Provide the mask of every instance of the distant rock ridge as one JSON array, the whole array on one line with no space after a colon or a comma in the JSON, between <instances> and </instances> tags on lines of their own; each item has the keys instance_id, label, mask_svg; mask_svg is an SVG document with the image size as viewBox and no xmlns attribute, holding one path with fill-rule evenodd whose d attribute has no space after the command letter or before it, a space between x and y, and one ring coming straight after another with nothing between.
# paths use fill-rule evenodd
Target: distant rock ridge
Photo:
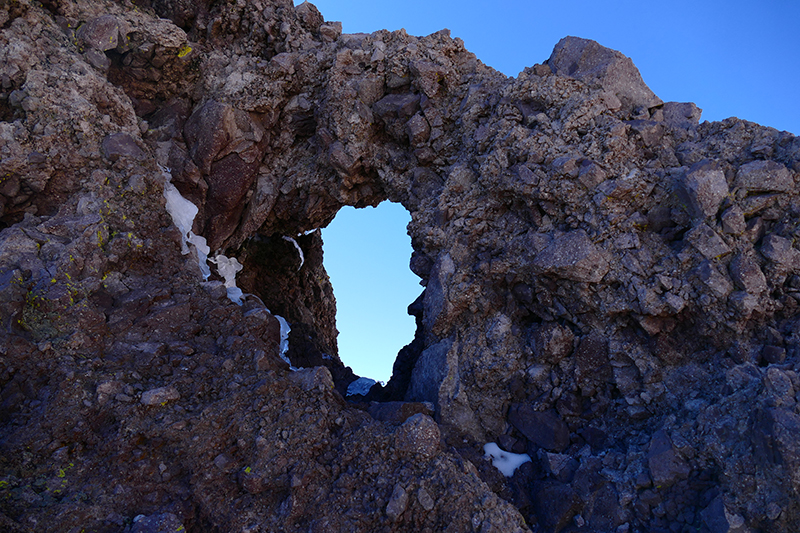
<instances>
[{"instance_id":1,"label":"distant rock ridge","mask_svg":"<svg viewBox=\"0 0 800 533\"><path fill-rule=\"evenodd\" d=\"M798 246L800 143L793 135L737 119L700 123L701 110L691 103L663 102L648 88L630 59L591 40L562 38L548 60L509 78L485 66L446 30L421 38L389 31L348 35L310 4L279 0L241 2L21 0L0 5L0 465L0 525L2 530L193 531L628 531L790 532L800 529L800 374L800 250ZM390 383L372 389L360 403L345 401L347 387L358 377L337 358L334 294L324 267L321 232L342 206L374 206L389 199L411 212L412 269L424 282L424 293L408 308L418 324L415 339L399 354ZM180 194L199 208L192 231L244 266L235 281L245 293L241 306L230 301L220 275L204 281L193 253L181 254L182 238L165 209L161 167L168 169ZM532 458L506 477L483 455L486 443ZM288 365L281 357L280 315L290 323Z\"/></svg>"}]
</instances>

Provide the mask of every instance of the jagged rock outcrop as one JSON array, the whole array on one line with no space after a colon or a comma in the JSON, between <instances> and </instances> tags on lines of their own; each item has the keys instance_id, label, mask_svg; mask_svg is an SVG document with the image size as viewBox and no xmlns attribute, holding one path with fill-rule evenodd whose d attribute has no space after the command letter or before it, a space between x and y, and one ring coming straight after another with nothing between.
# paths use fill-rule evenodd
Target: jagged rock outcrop
<instances>
[{"instance_id":1,"label":"jagged rock outcrop","mask_svg":"<svg viewBox=\"0 0 800 533\"><path fill-rule=\"evenodd\" d=\"M795 245L800 207L800 141L790 134L736 119L702 124L695 104L663 102L647 87L629 58L590 41L569 37L558 43L550 59L509 79L485 66L445 31L417 38L398 31L346 36L311 5L272 0L231 3L164 1L142 2L22 1L0 4L0 388L0 523L5 530L226 531L795 531L800 523L798 500L800 250ZM355 376L337 358L333 292L325 273L319 232L343 205L372 206L385 200L401 203L411 213L412 269L425 283L424 294L409 308L419 324L416 339L399 356L392 382L370 396L384 406L347 403L341 396ZM199 209L193 228L212 248L245 265L237 281L247 295L241 307L230 301L220 276L203 282L196 251L182 256L182 240L164 206L164 176ZM488 441L532 458L506 479L482 455ZM280 315L291 324L288 355L295 372L282 360Z\"/></svg>"}]
</instances>

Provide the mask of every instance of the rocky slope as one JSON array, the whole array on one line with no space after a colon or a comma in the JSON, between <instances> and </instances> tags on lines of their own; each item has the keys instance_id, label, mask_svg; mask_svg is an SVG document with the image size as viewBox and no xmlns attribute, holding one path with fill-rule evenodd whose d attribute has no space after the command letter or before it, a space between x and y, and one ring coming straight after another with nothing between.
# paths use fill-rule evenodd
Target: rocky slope
<instances>
[{"instance_id":1,"label":"rocky slope","mask_svg":"<svg viewBox=\"0 0 800 533\"><path fill-rule=\"evenodd\" d=\"M295 8L289 0L211 1L0 1L0 421L0 526L7 531L613 531L789 532L800 528L800 427L798 357L800 353L800 250L795 245L800 204L800 141L792 135L736 119L699 124L700 110L691 103L663 102L649 90L629 58L590 41L565 37L548 60L510 79L486 67L445 31L421 38L388 31L346 36L307 2ZM399 354L392 381L356 404L342 398L353 376L336 355L335 301L324 267L319 232L343 205L372 206L385 200L401 203L411 214L412 270L423 279L424 293L409 309L419 324L415 340ZM230 301L221 275L203 280L196 247L187 248L164 203L166 177L199 209L192 230L218 252L245 265L236 280L246 294L241 306ZM482 454L486 442L532 457L507 479ZM278 315L289 321L288 360L282 360L282 330Z\"/></svg>"}]
</instances>

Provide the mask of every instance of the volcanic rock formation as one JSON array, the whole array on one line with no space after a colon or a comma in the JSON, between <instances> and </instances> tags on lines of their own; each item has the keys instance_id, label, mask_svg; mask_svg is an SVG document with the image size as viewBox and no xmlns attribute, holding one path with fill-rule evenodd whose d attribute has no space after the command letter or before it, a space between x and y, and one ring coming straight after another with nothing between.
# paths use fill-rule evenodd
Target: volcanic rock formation
<instances>
[{"instance_id":1,"label":"volcanic rock formation","mask_svg":"<svg viewBox=\"0 0 800 533\"><path fill-rule=\"evenodd\" d=\"M630 59L590 41L567 36L546 61L509 78L485 66L445 31L418 38L401 31L346 35L308 2L295 7L290 0L211 1L5 0L0 5L0 525L3 531L408 531L787 532L800 530L800 355L799 140L793 135L736 119L702 124L695 104L662 102L644 83ZM412 266L425 290L408 311L417 318L417 337L398 355L392 380L357 403L344 398L353 374L337 357L334 295L324 268L320 232L343 206L374 206L389 199L411 212ZM199 209L191 230L210 245L209 256L236 258L243 266L236 281L246 294L241 306L231 301L222 275L204 279L202 247L188 246L165 206L166 178ZM487 441L531 458L505 478L483 454ZM278 315L291 325L286 355L282 327Z\"/></svg>"}]
</instances>

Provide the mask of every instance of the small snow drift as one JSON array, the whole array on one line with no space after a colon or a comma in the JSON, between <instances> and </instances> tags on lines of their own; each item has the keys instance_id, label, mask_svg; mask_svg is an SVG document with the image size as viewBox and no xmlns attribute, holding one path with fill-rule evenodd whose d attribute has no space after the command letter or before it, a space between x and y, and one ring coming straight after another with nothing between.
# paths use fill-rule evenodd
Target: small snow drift
<instances>
[{"instance_id":1,"label":"small snow drift","mask_svg":"<svg viewBox=\"0 0 800 533\"><path fill-rule=\"evenodd\" d=\"M511 477L517 469L523 464L532 460L528 454L516 454L504 451L495 443L488 443L484 445L485 458L491 459L493 466L499 470L505 477Z\"/></svg>"},{"instance_id":2,"label":"small snow drift","mask_svg":"<svg viewBox=\"0 0 800 533\"><path fill-rule=\"evenodd\" d=\"M358 395L366 396L369 392L372 387L376 384L376 381L365 377L361 377L350 383L347 390L347 396L351 396Z\"/></svg>"}]
</instances>

